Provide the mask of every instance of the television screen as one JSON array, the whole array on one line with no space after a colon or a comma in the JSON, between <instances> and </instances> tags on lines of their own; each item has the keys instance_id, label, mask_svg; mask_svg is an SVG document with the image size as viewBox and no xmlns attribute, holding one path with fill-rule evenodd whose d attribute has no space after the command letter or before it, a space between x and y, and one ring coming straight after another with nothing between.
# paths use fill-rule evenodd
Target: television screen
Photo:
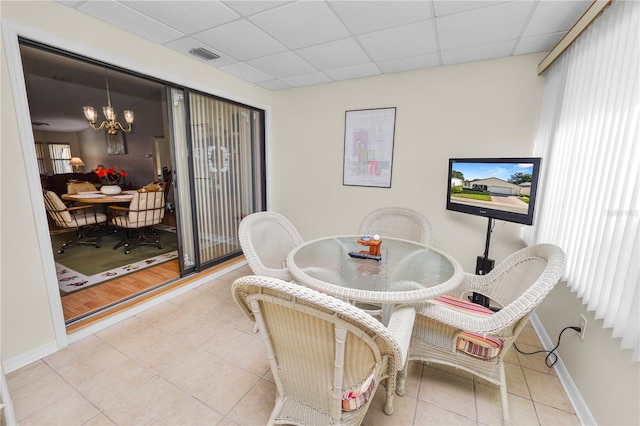
<instances>
[{"instance_id":1,"label":"television screen","mask_svg":"<svg viewBox=\"0 0 640 426\"><path fill-rule=\"evenodd\" d=\"M447 200L446 208L449 210L529 225L533 224L533 218L540 164L540 158L457 158L449 160Z\"/></svg>"}]
</instances>

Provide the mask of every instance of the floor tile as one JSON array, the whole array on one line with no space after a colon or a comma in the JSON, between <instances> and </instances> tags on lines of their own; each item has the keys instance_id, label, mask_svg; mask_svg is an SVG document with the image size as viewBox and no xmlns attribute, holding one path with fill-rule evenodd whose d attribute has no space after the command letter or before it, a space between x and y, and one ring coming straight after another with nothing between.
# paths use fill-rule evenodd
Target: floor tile
<instances>
[{"instance_id":1,"label":"floor tile","mask_svg":"<svg viewBox=\"0 0 640 426\"><path fill-rule=\"evenodd\" d=\"M559 426L563 425L572 426L576 426L581 424L578 418L575 414L571 413L552 407L540 403L534 402L540 426Z\"/></svg>"},{"instance_id":2,"label":"floor tile","mask_svg":"<svg viewBox=\"0 0 640 426\"><path fill-rule=\"evenodd\" d=\"M82 424L88 421L99 413L99 410L79 393L75 391L69 390L63 394L59 394L60 397L54 402L41 409L28 417L20 421L20 425L61 425Z\"/></svg>"},{"instance_id":3,"label":"floor tile","mask_svg":"<svg viewBox=\"0 0 640 426\"><path fill-rule=\"evenodd\" d=\"M161 378L156 376L143 385L139 387L106 409L104 413L117 424L124 425L138 425L151 424L171 407L179 401L184 395L180 389Z\"/></svg>"},{"instance_id":4,"label":"floor tile","mask_svg":"<svg viewBox=\"0 0 640 426\"><path fill-rule=\"evenodd\" d=\"M476 425L475 420L468 418L456 413L434 405L418 400L415 418L413 425Z\"/></svg>"},{"instance_id":5,"label":"floor tile","mask_svg":"<svg viewBox=\"0 0 640 426\"><path fill-rule=\"evenodd\" d=\"M215 279L180 296L72 344L58 352L9 374L7 378L20 424L93 425L263 425L270 415L275 401L276 389L262 340L253 331L253 324L235 303L231 293L231 283L239 277L252 274L247 266ZM405 397L394 396L394 413L388 417L383 411L385 389L380 385L363 422L363 426L392 425L468 424L499 425L502 414L499 387L461 370L445 366L414 361L409 364ZM554 371L544 364L544 354L522 355L512 348L505 358L510 419L512 424L575 425L579 423ZM541 345L533 327L528 323L518 339L518 348L527 352L539 350Z\"/></svg>"},{"instance_id":6,"label":"floor tile","mask_svg":"<svg viewBox=\"0 0 640 426\"><path fill-rule=\"evenodd\" d=\"M250 425L262 425L266 424L272 412L277 394L276 386L272 383L265 380L259 380L253 387L239 402L231 411L227 417L239 424Z\"/></svg>"},{"instance_id":7,"label":"floor tile","mask_svg":"<svg viewBox=\"0 0 640 426\"><path fill-rule=\"evenodd\" d=\"M476 419L476 411L473 384L472 380L467 379L426 366L425 366L419 394L419 399L428 403L471 419Z\"/></svg>"},{"instance_id":8,"label":"floor tile","mask_svg":"<svg viewBox=\"0 0 640 426\"><path fill-rule=\"evenodd\" d=\"M227 362L213 374L201 382L201 384L192 391L191 394L219 412L227 416L233 407L244 397L260 378L260 377Z\"/></svg>"},{"instance_id":9,"label":"floor tile","mask_svg":"<svg viewBox=\"0 0 640 426\"><path fill-rule=\"evenodd\" d=\"M563 411L573 413L573 409L563 389L559 379L555 376L542 373L534 370L524 369L524 374L534 402L539 402L552 407L557 408Z\"/></svg>"},{"instance_id":10,"label":"floor tile","mask_svg":"<svg viewBox=\"0 0 640 426\"><path fill-rule=\"evenodd\" d=\"M224 417L213 409L200 401L188 395L185 395L166 411L153 421L153 425L215 425L222 421Z\"/></svg>"}]
</instances>

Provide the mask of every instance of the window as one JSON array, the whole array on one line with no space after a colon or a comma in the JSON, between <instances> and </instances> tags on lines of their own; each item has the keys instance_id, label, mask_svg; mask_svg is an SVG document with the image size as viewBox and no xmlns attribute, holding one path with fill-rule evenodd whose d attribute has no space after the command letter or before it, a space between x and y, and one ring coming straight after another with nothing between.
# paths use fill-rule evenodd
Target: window
<instances>
[{"instance_id":1,"label":"window","mask_svg":"<svg viewBox=\"0 0 640 426\"><path fill-rule=\"evenodd\" d=\"M535 225L523 233L527 243L549 242L560 246L567 254L566 282L598 320L603 319L604 327L611 328L613 337L621 339L621 347L633 350L633 360L640 360L640 272L638 266L640 254L640 149L637 142L640 131L640 97L639 93L640 51L637 30L640 19L640 2L614 2L548 70L538 138L534 154L544 158L543 189Z\"/></svg>"},{"instance_id":2,"label":"window","mask_svg":"<svg viewBox=\"0 0 640 426\"><path fill-rule=\"evenodd\" d=\"M66 143L48 143L49 153L52 164L54 174L71 173L72 171L72 167L69 163L71 159L71 151L70 144Z\"/></svg>"},{"instance_id":3,"label":"window","mask_svg":"<svg viewBox=\"0 0 640 426\"><path fill-rule=\"evenodd\" d=\"M43 175L46 174L45 162L44 153L43 143L41 142L35 142L35 146L36 156L39 172Z\"/></svg>"}]
</instances>

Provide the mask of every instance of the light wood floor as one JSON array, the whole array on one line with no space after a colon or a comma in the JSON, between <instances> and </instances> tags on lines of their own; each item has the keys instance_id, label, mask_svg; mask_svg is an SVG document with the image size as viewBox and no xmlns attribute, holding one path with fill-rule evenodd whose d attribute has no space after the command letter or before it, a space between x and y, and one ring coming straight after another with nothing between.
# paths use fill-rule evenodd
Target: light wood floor
<instances>
[{"instance_id":1,"label":"light wood floor","mask_svg":"<svg viewBox=\"0 0 640 426\"><path fill-rule=\"evenodd\" d=\"M88 315L159 287L171 281L178 279L180 274L178 260L175 259L104 283L62 297L62 303L65 323L69 323Z\"/></svg>"}]
</instances>

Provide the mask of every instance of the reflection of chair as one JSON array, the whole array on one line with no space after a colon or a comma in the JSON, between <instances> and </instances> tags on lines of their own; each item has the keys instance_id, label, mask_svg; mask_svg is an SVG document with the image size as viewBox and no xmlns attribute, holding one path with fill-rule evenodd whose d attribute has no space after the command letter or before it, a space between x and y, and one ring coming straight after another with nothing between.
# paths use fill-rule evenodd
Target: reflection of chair
<instances>
[{"instance_id":1,"label":"reflection of chair","mask_svg":"<svg viewBox=\"0 0 640 426\"><path fill-rule=\"evenodd\" d=\"M96 187L93 183L87 181L85 182L69 182L67 185L67 194L76 194L82 192L98 191Z\"/></svg>"},{"instance_id":2,"label":"reflection of chair","mask_svg":"<svg viewBox=\"0 0 640 426\"><path fill-rule=\"evenodd\" d=\"M401 207L386 207L377 209L369 213L363 220L360 225L359 233L362 235L371 235L378 234L382 236L398 238L414 241L428 246L432 245L432 232L431 225L427 218L421 213L412 209Z\"/></svg>"},{"instance_id":3,"label":"reflection of chair","mask_svg":"<svg viewBox=\"0 0 640 426\"><path fill-rule=\"evenodd\" d=\"M561 249L553 245L543 244L525 248L509 256L487 275L476 275L466 274L459 286L447 296L437 298L418 308L408 359L450 365L467 371L499 386L502 400L503 423L509 422L504 361L505 356L533 312L560 279L564 271L565 257ZM468 298L474 291L490 298L493 310L469 302ZM402 377L398 384L401 393L404 386Z\"/></svg>"},{"instance_id":4,"label":"reflection of chair","mask_svg":"<svg viewBox=\"0 0 640 426\"><path fill-rule=\"evenodd\" d=\"M43 193L46 210L54 221L56 225L62 228L76 229L77 233L76 238L63 243L57 253L64 253L64 249L76 244L82 244L95 245L98 249L103 238L99 237L90 237L89 234L98 224L105 223L107 219L105 214L96 212L93 205L84 205L72 207L67 207L57 195L55 192L43 190Z\"/></svg>"},{"instance_id":5,"label":"reflection of chair","mask_svg":"<svg viewBox=\"0 0 640 426\"><path fill-rule=\"evenodd\" d=\"M125 238L117 244L114 248L115 249L124 245L124 253L128 255L133 247L141 245L152 245L162 249L160 240L153 226L161 223L164 217L165 210L164 201L164 195L162 189L150 190L142 188L138 190L134 194L128 207L124 207L116 205L108 206L114 215L112 220L112 224L125 230Z\"/></svg>"},{"instance_id":6,"label":"reflection of chair","mask_svg":"<svg viewBox=\"0 0 640 426\"><path fill-rule=\"evenodd\" d=\"M388 328L359 309L330 296L296 284L264 276L245 276L233 282L232 289L235 300L249 318L255 322L263 340L277 390L275 405L268 423L316 425L343 424L361 424L381 380L386 380L386 399L383 412L390 415L393 411L393 395L398 371L403 368L415 314L414 307L400 307L393 313Z\"/></svg>"},{"instance_id":7,"label":"reflection of chair","mask_svg":"<svg viewBox=\"0 0 640 426\"><path fill-rule=\"evenodd\" d=\"M286 257L293 248L303 243L302 238L292 223L285 217L278 213L272 212L257 212L244 217L239 226L239 239L244 254L254 274L272 277L290 281L291 276L285 264Z\"/></svg>"}]
</instances>

